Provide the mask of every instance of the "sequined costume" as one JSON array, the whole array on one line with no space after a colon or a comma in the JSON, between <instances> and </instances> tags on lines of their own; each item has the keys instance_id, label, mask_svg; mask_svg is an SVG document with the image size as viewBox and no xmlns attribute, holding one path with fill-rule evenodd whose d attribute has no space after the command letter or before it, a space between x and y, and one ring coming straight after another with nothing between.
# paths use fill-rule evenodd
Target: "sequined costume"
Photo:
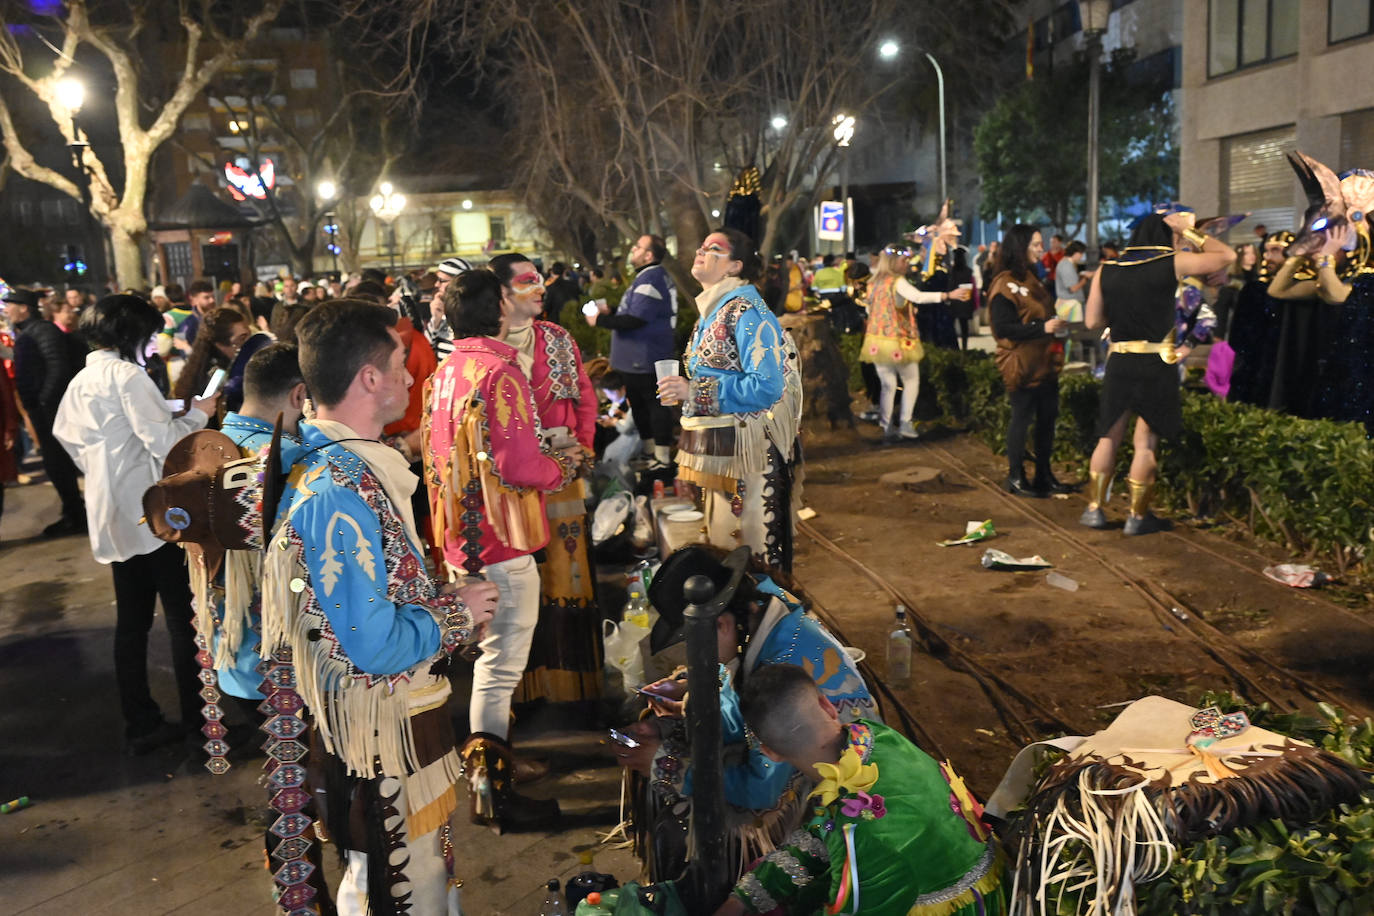
<instances>
[{"instance_id":1,"label":"sequined costume","mask_svg":"<svg viewBox=\"0 0 1374 916\"><path fill-rule=\"evenodd\" d=\"M751 913L768 913L780 907L789 914L860 913L870 916L995 916L1006 912L1006 892L1002 885L1004 865L999 849L981 819L981 808L948 764L938 764L895 731L880 724L861 720L845 727L845 744L838 761L816 764L823 778L808 800L813 804L808 824L755 866L735 887L734 893Z\"/></svg>"},{"instance_id":2,"label":"sequined costume","mask_svg":"<svg viewBox=\"0 0 1374 916\"><path fill-rule=\"evenodd\" d=\"M789 572L792 559L792 506L799 453L798 443L802 395L796 348L753 286L731 276L697 296L699 317L684 356L690 389L683 407L678 459L681 477L702 488L706 518L704 524L707 542L729 549L745 544L771 566Z\"/></svg>"},{"instance_id":3,"label":"sequined costume","mask_svg":"<svg viewBox=\"0 0 1374 916\"><path fill-rule=\"evenodd\" d=\"M601 616L597 603L595 569L590 557L590 528L586 506L586 483L580 476L545 497L550 536L539 570L541 589L539 614L525 674L516 693L517 702L543 698L556 702L595 700L600 695L602 665ZM535 321L528 330L508 332L506 340L529 359L527 372L541 426L545 431L562 430L590 453L593 449L598 411L597 395L583 367L578 345L563 327L546 321Z\"/></svg>"},{"instance_id":4,"label":"sequined costume","mask_svg":"<svg viewBox=\"0 0 1374 916\"><path fill-rule=\"evenodd\" d=\"M804 668L814 678L821 693L835 705L843 722L878 718L877 705L857 667L838 640L814 618L807 615L799 599L766 576L756 576L756 590L772 598L740 661L720 668L720 699L725 756L724 785L730 826L731 859L740 875L755 858L768 852L801 823L805 780L790 765L767 758L748 729L742 716L736 682L764 665L791 664ZM690 748L684 720L675 720L675 727L662 742L652 764L647 811L637 813L658 831L675 829L670 819L686 823L685 809L665 817L691 795ZM645 855L654 880L676 877L682 863L668 860L660 843L654 855Z\"/></svg>"},{"instance_id":5,"label":"sequined costume","mask_svg":"<svg viewBox=\"0 0 1374 916\"><path fill-rule=\"evenodd\" d=\"M454 595L442 595L424 568L422 546L409 508L417 481L398 452L335 421L318 420L301 426L304 451L292 471L265 557L263 572L263 641L281 659L289 650L294 685L313 718L311 765L321 776L312 779L331 838L346 855L347 867L338 895L339 912L457 914L458 907L449 840L450 820L458 806L455 785L461 770L447 702L446 655L474 637L470 614ZM311 824L300 817L274 826L284 839L301 836Z\"/></svg>"}]
</instances>

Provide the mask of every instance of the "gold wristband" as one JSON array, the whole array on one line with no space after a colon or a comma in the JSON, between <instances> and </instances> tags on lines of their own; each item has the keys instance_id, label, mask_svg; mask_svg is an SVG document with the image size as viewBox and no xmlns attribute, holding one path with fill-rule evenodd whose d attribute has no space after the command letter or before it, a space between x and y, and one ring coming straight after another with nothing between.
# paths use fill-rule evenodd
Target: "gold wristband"
<instances>
[{"instance_id":1,"label":"gold wristband","mask_svg":"<svg viewBox=\"0 0 1374 916\"><path fill-rule=\"evenodd\" d=\"M1207 240L1207 236L1193 227L1190 227L1181 231L1182 238L1197 249L1201 251Z\"/></svg>"},{"instance_id":2,"label":"gold wristband","mask_svg":"<svg viewBox=\"0 0 1374 916\"><path fill-rule=\"evenodd\" d=\"M1334 257L1329 254L1320 254L1315 261L1315 265L1318 270L1325 268L1334 268Z\"/></svg>"}]
</instances>

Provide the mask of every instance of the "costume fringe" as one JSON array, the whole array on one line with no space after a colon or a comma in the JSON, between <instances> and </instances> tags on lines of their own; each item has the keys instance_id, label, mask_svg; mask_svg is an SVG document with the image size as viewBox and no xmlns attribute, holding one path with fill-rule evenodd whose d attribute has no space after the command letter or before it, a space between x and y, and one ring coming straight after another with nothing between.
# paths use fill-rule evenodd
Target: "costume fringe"
<instances>
[{"instance_id":1,"label":"costume fringe","mask_svg":"<svg viewBox=\"0 0 1374 916\"><path fill-rule=\"evenodd\" d=\"M999 847L995 847L993 866L969 888L950 900L932 904L916 904L907 912L907 916L952 916L967 907L978 907L974 912L992 914L1004 911L1001 901L1005 893L1002 883L1006 866L1005 856Z\"/></svg>"},{"instance_id":2,"label":"costume fringe","mask_svg":"<svg viewBox=\"0 0 1374 916\"><path fill-rule=\"evenodd\" d=\"M1062 913L1064 903L1089 916L1130 916L1135 913L1136 887L1166 875L1172 863L1176 846L1274 818L1295 824L1305 823L1339 803L1354 801L1371 788L1370 778L1349 762L1320 749L1287 741L1283 745L1222 754L1238 775L1209 782L1195 775L1176 787L1169 773L1151 781L1128 756L1119 765L1095 757L1067 759L1053 766L1011 831L1017 848L1011 906L1012 914Z\"/></svg>"},{"instance_id":3,"label":"costume fringe","mask_svg":"<svg viewBox=\"0 0 1374 916\"><path fill-rule=\"evenodd\" d=\"M214 648L216 668L232 667L241 644L243 635L248 626L252 602L260 577L261 551L228 550L225 555L223 566L225 584L224 591L224 614L221 624L219 643Z\"/></svg>"},{"instance_id":4,"label":"costume fringe","mask_svg":"<svg viewBox=\"0 0 1374 916\"><path fill-rule=\"evenodd\" d=\"M199 549L186 550L187 556L190 587L193 598L195 631L206 641L206 650L213 651L213 635L215 628L214 611L215 599L211 592L208 569L204 553Z\"/></svg>"}]
</instances>

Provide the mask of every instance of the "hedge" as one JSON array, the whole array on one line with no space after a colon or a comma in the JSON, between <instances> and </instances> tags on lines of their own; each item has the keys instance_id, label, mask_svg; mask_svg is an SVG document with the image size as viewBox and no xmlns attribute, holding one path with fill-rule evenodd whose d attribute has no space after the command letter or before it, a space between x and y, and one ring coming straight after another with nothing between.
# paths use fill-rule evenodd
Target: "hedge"
<instances>
[{"instance_id":1,"label":"hedge","mask_svg":"<svg viewBox=\"0 0 1374 916\"><path fill-rule=\"evenodd\" d=\"M1161 505L1199 517L1222 518L1238 524L1258 538L1282 544L1296 556L1317 561L1340 574L1355 572L1374 547L1374 446L1359 424L1304 419L1249 405L1222 401L1207 392L1186 390L1183 394L1184 434L1161 444L1159 496ZM1004 453L1009 410L1005 389L990 354L926 348L917 416L923 423L969 429L982 437L995 452ZM1095 435L1101 383L1085 373L1061 377L1060 412L1056 430L1056 459L1077 467L1084 478ZM850 367L852 388L863 389L858 363L859 335L845 335L840 346ZM1124 481L1132 450L1128 435L1118 457L1118 481Z\"/></svg>"}]
</instances>

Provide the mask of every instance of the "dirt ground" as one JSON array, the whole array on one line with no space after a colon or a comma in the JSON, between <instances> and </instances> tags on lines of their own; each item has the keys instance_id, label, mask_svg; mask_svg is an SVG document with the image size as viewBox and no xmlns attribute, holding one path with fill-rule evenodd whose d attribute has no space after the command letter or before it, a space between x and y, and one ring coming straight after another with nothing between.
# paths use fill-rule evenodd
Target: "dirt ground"
<instances>
[{"instance_id":1,"label":"dirt ground","mask_svg":"<svg viewBox=\"0 0 1374 916\"><path fill-rule=\"evenodd\" d=\"M1124 492L1114 496L1108 514L1117 524L1099 532L1078 525L1082 496L1029 501L989 487L1006 477L1004 460L971 435L945 435L898 446L881 446L877 426L862 423L857 430L821 431L808 436L803 503L818 515L799 529L794 577L850 642L864 649L878 678L885 680L886 637L894 617L892 595L806 532L815 531L887 581L931 627L937 659L918 642L909 683L890 686L942 754L947 756L985 798L1022 742L979 684L938 643L942 639L1039 703L1054 717L1026 715L1044 737L1064 729L1087 735L1111 720L1123 703L1152 693L1195 704L1204 690L1229 690L1256 702L1265 700L1311 711L1321 698L1363 717L1374 707L1374 615L1364 600L1352 611L1317 593L1282 586L1261 575L1263 566L1289 559L1270 548L1213 533L1180 519L1171 533L1125 539L1119 527L1126 508ZM1021 558L1038 553L1081 586L1072 593L1047 585L1044 573L984 570L979 559L989 546ZM967 521L992 519L998 536L979 545L941 548L935 542L962 536ZM937 473L921 485L882 484L879 477L917 466ZM1298 687L1285 671L1298 675L1307 688Z\"/></svg>"}]
</instances>

